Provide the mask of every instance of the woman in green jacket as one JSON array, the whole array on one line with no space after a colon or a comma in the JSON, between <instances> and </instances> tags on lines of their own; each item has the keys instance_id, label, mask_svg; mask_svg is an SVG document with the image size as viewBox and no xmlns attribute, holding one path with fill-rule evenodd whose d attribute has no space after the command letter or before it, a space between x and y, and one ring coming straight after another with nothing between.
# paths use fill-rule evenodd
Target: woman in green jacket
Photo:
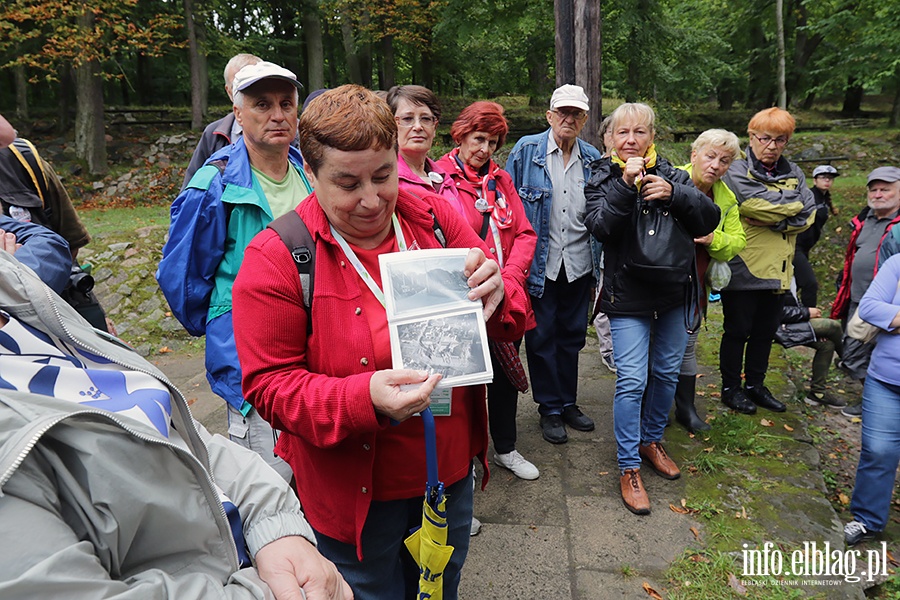
<instances>
[{"instance_id":1,"label":"woman in green jacket","mask_svg":"<svg viewBox=\"0 0 900 600\"><path fill-rule=\"evenodd\" d=\"M710 197L721 209L721 217L719 225L713 232L703 237L695 239L697 263L701 289L701 302L705 310L706 293L706 273L711 259L726 262L738 254L746 246L746 236L741 223L735 195L720 178L728 171L732 162L739 157L741 152L738 138L734 133L720 129L712 129L702 132L692 144L691 163L678 168L689 172L695 186ZM698 416L695 407L695 387L698 368L695 351L698 331L690 335L681 368L675 396L675 418L690 432L707 430L711 427Z\"/></svg>"}]
</instances>

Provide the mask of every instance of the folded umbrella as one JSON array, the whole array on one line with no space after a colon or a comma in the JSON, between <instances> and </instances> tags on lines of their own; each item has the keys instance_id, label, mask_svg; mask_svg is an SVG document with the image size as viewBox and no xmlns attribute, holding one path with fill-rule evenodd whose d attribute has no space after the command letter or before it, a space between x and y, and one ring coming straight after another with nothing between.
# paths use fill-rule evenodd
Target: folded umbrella
<instances>
[{"instance_id":1,"label":"folded umbrella","mask_svg":"<svg viewBox=\"0 0 900 600\"><path fill-rule=\"evenodd\" d=\"M440 600L443 596L443 573L453 553L453 547L447 545L448 529L444 484L439 480L434 417L429 407L421 413L425 433L427 481L423 512L422 525L405 540L405 544L420 567L419 592L417 598L421 600Z\"/></svg>"}]
</instances>

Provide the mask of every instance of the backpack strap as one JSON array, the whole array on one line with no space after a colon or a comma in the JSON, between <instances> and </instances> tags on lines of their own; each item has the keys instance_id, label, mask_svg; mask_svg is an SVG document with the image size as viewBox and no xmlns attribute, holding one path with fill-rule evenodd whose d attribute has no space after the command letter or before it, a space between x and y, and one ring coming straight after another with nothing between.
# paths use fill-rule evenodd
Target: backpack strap
<instances>
[{"instance_id":1,"label":"backpack strap","mask_svg":"<svg viewBox=\"0 0 900 600\"><path fill-rule=\"evenodd\" d=\"M313 297L315 261L315 243L304 221L294 209L269 223L268 227L276 232L289 251L297 269L301 284L303 303L308 315L308 333L312 332L311 305Z\"/></svg>"},{"instance_id":2,"label":"backpack strap","mask_svg":"<svg viewBox=\"0 0 900 600\"><path fill-rule=\"evenodd\" d=\"M446 248L447 244L446 238L443 231L433 210L430 207L428 211L432 218L433 221L432 226L435 236L441 247Z\"/></svg>"},{"instance_id":3,"label":"backpack strap","mask_svg":"<svg viewBox=\"0 0 900 600\"><path fill-rule=\"evenodd\" d=\"M52 214L52 207L48 206L47 199L49 196L49 190L46 173L44 169L43 161L40 158L35 147L29 140L22 138L16 138L9 147L11 151L16 157L29 177L31 183L42 201L45 218L49 221Z\"/></svg>"}]
</instances>

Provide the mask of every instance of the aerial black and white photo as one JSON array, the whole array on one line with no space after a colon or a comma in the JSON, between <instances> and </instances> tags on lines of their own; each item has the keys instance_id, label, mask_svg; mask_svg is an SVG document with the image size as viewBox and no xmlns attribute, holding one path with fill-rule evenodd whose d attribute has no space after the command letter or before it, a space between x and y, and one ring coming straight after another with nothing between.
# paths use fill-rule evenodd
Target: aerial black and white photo
<instances>
[{"instance_id":1,"label":"aerial black and white photo","mask_svg":"<svg viewBox=\"0 0 900 600\"><path fill-rule=\"evenodd\" d=\"M437 249L392 254L379 256L382 266L382 274L388 314L400 317L470 306L474 303L466 296L470 290L464 272L465 257L468 251L464 249Z\"/></svg>"},{"instance_id":2,"label":"aerial black and white photo","mask_svg":"<svg viewBox=\"0 0 900 600\"><path fill-rule=\"evenodd\" d=\"M393 335L396 330L397 345L393 350L395 367L425 370L429 372L443 374L440 387L487 382L492 379L492 370L486 342L486 334L480 309L456 314L439 316L406 321L391 327Z\"/></svg>"}]
</instances>

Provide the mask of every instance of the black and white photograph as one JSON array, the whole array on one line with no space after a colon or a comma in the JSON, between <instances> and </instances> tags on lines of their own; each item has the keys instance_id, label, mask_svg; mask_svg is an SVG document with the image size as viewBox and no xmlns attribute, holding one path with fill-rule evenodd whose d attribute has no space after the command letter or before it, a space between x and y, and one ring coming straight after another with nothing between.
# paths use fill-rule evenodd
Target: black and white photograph
<instances>
[{"instance_id":1,"label":"black and white photograph","mask_svg":"<svg viewBox=\"0 0 900 600\"><path fill-rule=\"evenodd\" d=\"M431 373L441 373L443 378L437 387L449 387L491 382L493 375L487 343L486 331L480 309L405 321L390 325L394 367L426 370Z\"/></svg>"},{"instance_id":2,"label":"black and white photograph","mask_svg":"<svg viewBox=\"0 0 900 600\"><path fill-rule=\"evenodd\" d=\"M425 314L432 314L436 311L470 307L475 303L466 296L470 290L464 272L465 258L468 252L466 249L431 249L412 252L386 254L379 257L386 300L386 309L389 316L406 317Z\"/></svg>"}]
</instances>

